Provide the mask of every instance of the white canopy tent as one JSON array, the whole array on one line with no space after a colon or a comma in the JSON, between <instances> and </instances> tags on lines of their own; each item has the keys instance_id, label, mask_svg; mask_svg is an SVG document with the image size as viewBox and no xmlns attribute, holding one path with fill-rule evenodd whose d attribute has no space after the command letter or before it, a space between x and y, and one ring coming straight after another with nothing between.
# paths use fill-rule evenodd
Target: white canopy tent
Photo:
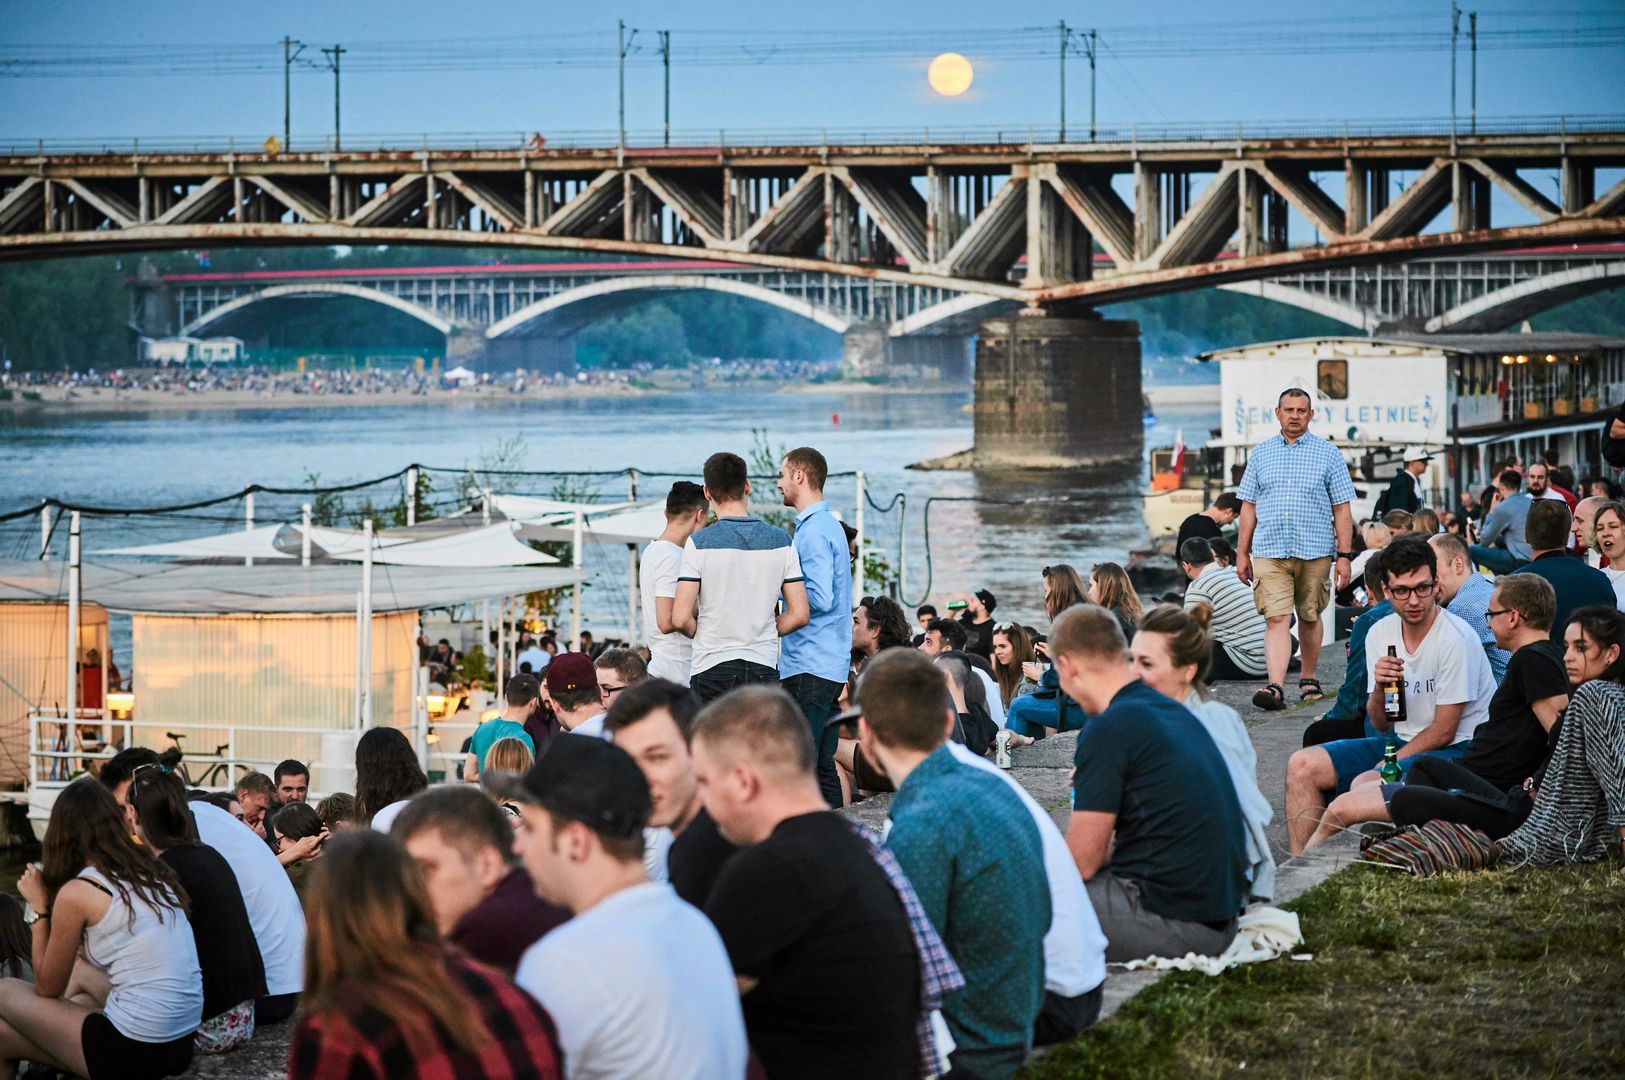
<instances>
[{"instance_id":1,"label":"white canopy tent","mask_svg":"<svg viewBox=\"0 0 1625 1080\"><path fill-rule=\"evenodd\" d=\"M386 535L379 537L380 545L371 555L374 565L470 568L557 565L559 560L524 543L516 536L517 522L500 521L491 525L445 533L420 540L406 540ZM348 561L361 561L365 555L363 549L328 554L332 557Z\"/></svg>"},{"instance_id":2,"label":"white canopy tent","mask_svg":"<svg viewBox=\"0 0 1625 1080\"><path fill-rule=\"evenodd\" d=\"M94 554L103 555L174 558L191 560L220 558L231 559L283 560L300 558L297 549L290 552L278 546L278 539L288 527L280 522L244 530L230 531L211 536L102 550Z\"/></svg>"}]
</instances>

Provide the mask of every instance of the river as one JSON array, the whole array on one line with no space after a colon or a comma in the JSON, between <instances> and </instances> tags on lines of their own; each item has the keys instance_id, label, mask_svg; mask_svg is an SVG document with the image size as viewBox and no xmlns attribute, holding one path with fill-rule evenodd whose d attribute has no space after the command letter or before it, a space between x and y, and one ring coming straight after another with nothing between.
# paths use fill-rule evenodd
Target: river
<instances>
[{"instance_id":1,"label":"river","mask_svg":"<svg viewBox=\"0 0 1625 1080\"><path fill-rule=\"evenodd\" d=\"M907 464L962 449L972 442L969 393L793 393L721 387L627 399L361 407L170 410L121 414L15 413L0 422L0 511L21 507L48 495L91 506L152 506L193 502L252 485L297 486L313 471L331 485L393 472L413 462L456 469L476 463L506 439L523 441L517 467L540 471L642 470L698 476L700 463L715 449L749 453L753 428L763 428L774 448L810 444L824 451L833 474L863 469L871 499L885 507L896 492L906 493L907 601L989 587L1000 599L1001 612L1031 622L1041 617L1042 565L1120 560L1145 538L1138 498L1144 473L1119 467L1054 473L990 474L909 471ZM241 507L230 505L166 518L85 518L85 551L239 528ZM588 625L625 626L624 560L599 552L587 564L602 579L583 607ZM1217 421L1213 405L1167 405L1146 435L1147 446L1170 442L1177 427L1192 435ZM899 512L867 510L865 531L894 569L898 564ZM29 557L38 551L37 518L0 525L0 556ZM260 495L256 521L297 520L299 498ZM839 476L828 484L831 503L851 521L854 482ZM560 480L553 476L513 477L510 490L547 496ZM608 499L625 498L625 479L580 480ZM447 508L454 497L455 473L434 473L436 502ZM974 497L976 502L937 502L930 512L929 559L924 524L927 497ZM645 476L639 493L647 499L663 492L671 478ZM395 501L399 489L379 487L358 494L380 505Z\"/></svg>"}]
</instances>

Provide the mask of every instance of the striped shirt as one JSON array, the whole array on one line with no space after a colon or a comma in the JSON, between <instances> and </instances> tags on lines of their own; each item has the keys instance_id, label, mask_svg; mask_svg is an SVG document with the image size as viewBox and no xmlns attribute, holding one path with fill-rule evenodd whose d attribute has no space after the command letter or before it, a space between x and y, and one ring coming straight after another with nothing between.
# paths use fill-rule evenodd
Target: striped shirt
<instances>
[{"instance_id":1,"label":"striped shirt","mask_svg":"<svg viewBox=\"0 0 1625 1080\"><path fill-rule=\"evenodd\" d=\"M696 675L729 660L742 660L777 669L780 642L776 621L778 598L785 584L803 581L798 555L787 532L753 517L721 517L715 523L694 533L685 546L679 580L699 583L696 620L697 628L692 647L691 675Z\"/></svg>"},{"instance_id":2,"label":"striped shirt","mask_svg":"<svg viewBox=\"0 0 1625 1080\"><path fill-rule=\"evenodd\" d=\"M1253 449L1237 494L1242 501L1255 504L1257 523L1249 554L1254 558L1284 558L1315 559L1333 556L1336 549L1332 508L1352 501L1356 494L1341 452L1325 440L1306 432L1291 444L1278 434Z\"/></svg>"},{"instance_id":3,"label":"striped shirt","mask_svg":"<svg viewBox=\"0 0 1625 1080\"><path fill-rule=\"evenodd\" d=\"M1188 610L1201 601L1212 607L1210 634L1240 668L1251 675L1262 676L1266 673L1264 649L1266 622L1257 609L1251 589L1242 582L1234 569L1211 563L1188 585L1183 606Z\"/></svg>"}]
</instances>

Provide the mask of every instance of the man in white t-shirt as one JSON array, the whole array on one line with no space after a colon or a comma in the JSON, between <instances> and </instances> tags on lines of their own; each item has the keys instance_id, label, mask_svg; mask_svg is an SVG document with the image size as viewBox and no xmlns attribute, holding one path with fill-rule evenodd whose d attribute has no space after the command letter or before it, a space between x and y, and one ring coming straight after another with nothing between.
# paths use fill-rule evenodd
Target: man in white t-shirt
<instances>
[{"instance_id":1,"label":"man in white t-shirt","mask_svg":"<svg viewBox=\"0 0 1625 1080\"><path fill-rule=\"evenodd\" d=\"M692 641L676 630L671 619L685 547L690 537L704 525L709 508L703 486L689 481L676 481L668 493L665 509L666 525L660 536L651 542L642 553L639 572L644 638L650 653L649 676L688 686Z\"/></svg>"},{"instance_id":2,"label":"man in white t-shirt","mask_svg":"<svg viewBox=\"0 0 1625 1080\"><path fill-rule=\"evenodd\" d=\"M809 623L810 608L797 553L787 532L748 514L750 486L746 463L738 455L720 451L706 460L703 471L706 495L718 514L715 523L694 533L687 541L671 619L677 631L693 639L690 686L705 703L740 685L779 683L779 639ZM781 591L785 610L777 610Z\"/></svg>"},{"instance_id":3,"label":"man in white t-shirt","mask_svg":"<svg viewBox=\"0 0 1625 1080\"><path fill-rule=\"evenodd\" d=\"M570 910L574 917L533 944L520 960L515 981L542 1004L556 1025L569 1080L657 1076L671 1080L739 1080L745 1075L747 1048L743 1017L731 963L718 932L699 910L679 899L669 885L650 883L643 866L643 831L651 812L650 790L637 764L625 751L602 739L558 739L522 780L504 776L500 795L520 802L525 827L515 833L515 846L539 896Z\"/></svg>"},{"instance_id":4,"label":"man in white t-shirt","mask_svg":"<svg viewBox=\"0 0 1625 1080\"><path fill-rule=\"evenodd\" d=\"M1487 712L1497 684L1476 633L1463 620L1438 606L1438 575L1436 551L1423 537L1406 536L1396 540L1383 550L1384 585L1395 611L1374 624L1366 637L1368 719L1381 732L1389 726L1384 714L1384 686L1397 679L1402 681L1406 719L1394 727L1400 768L1405 771L1422 752L1446 760L1459 759ZM1288 763L1286 811L1292 854L1302 852L1321 829L1326 791L1347 792L1357 777L1380 767L1388 738L1379 737L1339 740L1295 752Z\"/></svg>"}]
</instances>

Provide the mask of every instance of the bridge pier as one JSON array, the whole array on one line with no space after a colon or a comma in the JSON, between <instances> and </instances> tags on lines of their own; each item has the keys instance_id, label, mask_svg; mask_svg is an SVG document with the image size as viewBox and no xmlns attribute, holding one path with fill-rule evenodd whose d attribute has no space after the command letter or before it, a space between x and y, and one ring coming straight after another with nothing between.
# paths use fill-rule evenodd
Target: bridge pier
<instances>
[{"instance_id":1,"label":"bridge pier","mask_svg":"<svg viewBox=\"0 0 1625 1080\"><path fill-rule=\"evenodd\" d=\"M573 374L576 369L576 343L574 334L527 337L501 337L487 341L484 361L493 373L522 369L541 374Z\"/></svg>"},{"instance_id":2,"label":"bridge pier","mask_svg":"<svg viewBox=\"0 0 1625 1080\"><path fill-rule=\"evenodd\" d=\"M1144 449L1139 324L1129 320L1104 320L1096 314L1063 316L1040 309L1029 309L1015 316L983 321L976 344L974 395L974 461L977 467L1066 468L1121 461L1138 461Z\"/></svg>"},{"instance_id":3,"label":"bridge pier","mask_svg":"<svg viewBox=\"0 0 1625 1080\"><path fill-rule=\"evenodd\" d=\"M962 381L970 375L970 353L968 337L921 334L892 338L885 322L867 321L855 325L843 334L843 352L842 375L849 380L881 377L914 380Z\"/></svg>"}]
</instances>

